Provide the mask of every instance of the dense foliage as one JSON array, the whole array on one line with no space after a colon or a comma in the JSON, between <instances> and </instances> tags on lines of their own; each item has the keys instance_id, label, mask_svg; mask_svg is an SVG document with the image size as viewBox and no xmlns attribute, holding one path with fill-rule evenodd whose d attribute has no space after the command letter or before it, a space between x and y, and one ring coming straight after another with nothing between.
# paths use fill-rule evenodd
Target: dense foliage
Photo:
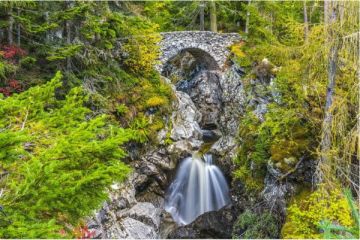
<instances>
[{"instance_id":1,"label":"dense foliage","mask_svg":"<svg viewBox=\"0 0 360 240\"><path fill-rule=\"evenodd\" d=\"M87 98L81 87L75 87L69 92L64 100L57 100L55 96L55 89L61 85L61 74L57 73L55 77L48 83L31 88L24 92L1 100L0 111L0 126L2 130L0 136L2 177L1 182L3 211L6 215L1 217L0 235L5 238L24 238L57 237L62 229L67 230L63 233L68 235L72 231L71 226L76 226L81 218L87 215L107 198L106 189L113 181L123 181L131 169L119 160L127 154L119 147L130 140L136 140L136 132L120 128L113 124L109 116L103 115L94 116L89 109L83 106Z\"/></svg>"},{"instance_id":2,"label":"dense foliage","mask_svg":"<svg viewBox=\"0 0 360 240\"><path fill-rule=\"evenodd\" d=\"M300 238L310 238L315 239L321 237L319 230L322 221L326 220L335 222L342 226L347 227L355 225L351 217L351 210L348 202L338 189L328 192L323 190L325 189L321 188L309 195L308 190L300 194L300 195L288 209L288 220L282 230L282 236L287 239Z\"/></svg>"},{"instance_id":3,"label":"dense foliage","mask_svg":"<svg viewBox=\"0 0 360 240\"><path fill-rule=\"evenodd\" d=\"M255 213L249 210L247 210L239 216L237 221L234 225L234 233L233 237L237 239L249 239L254 238L258 239L271 238L276 238L278 235L278 230L276 221L270 212L266 212L259 214L260 213Z\"/></svg>"},{"instance_id":4,"label":"dense foliage","mask_svg":"<svg viewBox=\"0 0 360 240\"><path fill-rule=\"evenodd\" d=\"M266 109L265 118L259 120L254 113L254 109L250 105L240 122L238 155L235 161L239 166L234 175L243 182L248 193L254 196L254 190L259 193L263 190L266 173L269 167L279 171L278 181L286 181L286 177L297 171L298 166L307 162L318 162L317 170L313 174L313 181L302 185L315 184L320 174L327 186L310 194L310 198L299 198L301 191L297 197L297 203L291 202L287 210L288 214L282 233L283 238L320 238L320 224L325 218L332 223L354 228L356 223L351 221L349 207L341 191L341 186L350 186L358 197L358 173L350 165L359 165L356 151L356 121L358 101L358 92L349 90L357 87L356 66L359 56L356 47L357 40L338 42L348 37L357 30L356 17L358 13L351 10L360 7L354 3L334 5L333 9L349 8L348 11L334 13L338 18L328 27L320 16L325 14L316 1L307 3L307 8L312 7L310 18L311 23L304 23L303 14L305 4L301 2L260 2L249 5L250 19L248 41L232 47L236 61L249 71L244 83L250 94L271 100ZM336 71L336 85L329 85L329 65L331 60L329 56L334 48L334 44L338 44L336 51L339 56ZM330 109L324 112L329 98L329 87L334 87L335 96ZM331 144L325 152L323 145L324 140L331 138ZM250 82L257 78L264 86L253 86ZM332 120L329 129L325 123L328 115ZM326 164L322 159L326 156ZM303 28L307 31L305 37Z\"/></svg>"},{"instance_id":5,"label":"dense foliage","mask_svg":"<svg viewBox=\"0 0 360 240\"><path fill-rule=\"evenodd\" d=\"M113 182L123 181L132 169L120 161L127 154L122 144L132 141L143 143L148 140L155 141L154 134L164 126L163 117L170 109L172 94L170 87L163 82L153 68L158 54L156 43L160 38L157 32L157 25L143 18L127 14L123 6L118 7L111 3L79 2L29 2L25 3L11 2L4 2L0 4L2 21L6 29L18 27L16 43L12 32L8 34L0 50L0 112L1 206L2 210L0 236L4 238L87 237L92 236L82 225L83 218L88 216L107 199L107 189ZM53 79L48 81L58 69L64 74L57 73ZM151 119L147 114L150 109L154 114Z\"/></svg>"},{"instance_id":6,"label":"dense foliage","mask_svg":"<svg viewBox=\"0 0 360 240\"><path fill-rule=\"evenodd\" d=\"M359 55L359 1L243 1L187 1L94 1L2 1L0 5L0 238L91 237L91 233L81 224L107 197L107 189L114 181L123 181L132 169L121 161L126 155L125 143L135 142L139 145L155 145L157 132L167 126L174 93L154 69L160 52L157 43L161 38L159 32L185 30L211 30L216 25L219 32L239 32L245 40L231 46L232 60L246 71L242 84L245 89L247 102L254 98L265 99L264 115L259 118L255 105L248 104L240 120L237 155L234 160L234 181L240 181L248 198L261 204L268 169L276 169L278 176L275 183L285 183L290 175L297 172L300 164L314 166L310 173L312 181L299 180L292 196L288 197L287 214L281 222L272 208L262 207L261 211L249 210L241 212L234 226L234 237L249 238L276 238L280 236L286 238L357 237L358 225L357 205L348 199L359 197L358 167L359 163L359 135L358 131L359 105L358 80L360 75L358 63ZM343 192L344 188L350 188L346 199ZM171 143L171 139L167 136L166 143Z\"/></svg>"}]
</instances>

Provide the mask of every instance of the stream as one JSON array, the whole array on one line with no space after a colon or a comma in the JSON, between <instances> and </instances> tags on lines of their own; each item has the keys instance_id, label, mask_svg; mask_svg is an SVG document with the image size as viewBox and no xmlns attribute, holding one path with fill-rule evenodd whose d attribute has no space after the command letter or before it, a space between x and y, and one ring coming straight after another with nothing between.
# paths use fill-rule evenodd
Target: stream
<instances>
[{"instance_id":1,"label":"stream","mask_svg":"<svg viewBox=\"0 0 360 240\"><path fill-rule=\"evenodd\" d=\"M165 210L170 213L175 221L180 225L186 225L191 223L199 216L207 212L219 210L230 203L229 189L224 176L220 169L214 164L212 155L207 153L203 155L199 152L194 152L192 156L186 158L181 162L174 181L170 185L165 203Z\"/></svg>"}]
</instances>

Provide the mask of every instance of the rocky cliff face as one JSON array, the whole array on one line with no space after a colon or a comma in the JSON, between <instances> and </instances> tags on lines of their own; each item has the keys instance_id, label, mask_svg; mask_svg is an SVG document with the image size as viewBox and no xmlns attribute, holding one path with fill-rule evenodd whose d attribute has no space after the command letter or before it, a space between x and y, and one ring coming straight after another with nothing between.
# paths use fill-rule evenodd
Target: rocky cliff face
<instances>
[{"instance_id":1,"label":"rocky cliff face","mask_svg":"<svg viewBox=\"0 0 360 240\"><path fill-rule=\"evenodd\" d=\"M209 151L215 156L217 164L223 171L230 183L231 177L232 159L236 150L236 143L235 138L239 116L243 110L244 94L241 82L241 75L236 67L231 67L225 73L203 70L196 73L191 79L178 82L173 88L176 98L173 104L174 111L168 118L171 123L168 128L161 130L158 135L158 146L151 146L144 155L130 154L129 164L133 167L134 171L126 182L119 184L114 184L109 191L110 200L105 203L101 210L95 213L93 218L89 219L88 225L89 229L95 232L96 237L103 238L164 238L169 237L173 238L208 237L231 237L232 223L236 217L231 205L217 212L213 212L202 215L193 223L184 227L177 226L168 213L164 211L164 200L167 188L170 184L176 171L176 166L181 160L200 148L204 142L213 139L217 139Z\"/></svg>"}]
</instances>

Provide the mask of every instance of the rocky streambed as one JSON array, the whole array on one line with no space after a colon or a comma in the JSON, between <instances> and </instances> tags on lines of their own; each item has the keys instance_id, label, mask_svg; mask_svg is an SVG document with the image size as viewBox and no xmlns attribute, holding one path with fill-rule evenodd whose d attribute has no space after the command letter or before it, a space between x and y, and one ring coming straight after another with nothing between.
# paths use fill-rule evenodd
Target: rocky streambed
<instances>
[{"instance_id":1,"label":"rocky streambed","mask_svg":"<svg viewBox=\"0 0 360 240\"><path fill-rule=\"evenodd\" d=\"M135 146L130 154L129 164L135 169L126 182L112 185L109 192L110 200L106 202L100 211L96 212L93 218L89 219L88 224L89 230L94 231L97 238L199 238L203 237L212 238L230 238L237 211L233 209L237 200L235 196L230 196L232 204L228 205L219 211L206 213L202 215L189 225L181 226L175 223L170 214L164 210L164 202L167 190L175 176L178 164L185 158L191 155L193 151L198 151L205 142L217 140L208 151L213 157L216 165L222 170L229 185L231 181L232 160L236 151L236 145L235 136L237 131L239 116L242 112L245 99L239 71L234 66L229 68L226 72L202 70L196 72L191 78L173 83L166 79L173 89L176 99L173 103L173 110L172 115L167 117L170 124L158 133L158 145L149 147L144 154L138 154Z\"/></svg>"}]
</instances>

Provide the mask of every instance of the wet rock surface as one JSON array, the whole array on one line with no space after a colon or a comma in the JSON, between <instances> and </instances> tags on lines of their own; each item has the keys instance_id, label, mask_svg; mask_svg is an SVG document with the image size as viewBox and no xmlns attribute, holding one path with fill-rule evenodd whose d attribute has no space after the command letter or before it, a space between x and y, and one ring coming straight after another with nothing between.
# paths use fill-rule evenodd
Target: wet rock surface
<instances>
[{"instance_id":1,"label":"wet rock surface","mask_svg":"<svg viewBox=\"0 0 360 240\"><path fill-rule=\"evenodd\" d=\"M201 128L208 128L207 126L219 126L219 121L222 99L222 92L219 80L219 74L215 71L201 71L193 78L189 81L180 81L177 85L177 90L186 92L189 95L199 111L201 112L203 117L200 122Z\"/></svg>"},{"instance_id":2,"label":"wet rock surface","mask_svg":"<svg viewBox=\"0 0 360 240\"><path fill-rule=\"evenodd\" d=\"M169 238L191 238L204 239L208 238L227 239L231 238L232 226L236 218L236 216L233 211L231 205L218 211L210 212L203 214L192 223L186 226L176 228L173 232L169 233Z\"/></svg>"},{"instance_id":3,"label":"wet rock surface","mask_svg":"<svg viewBox=\"0 0 360 240\"><path fill-rule=\"evenodd\" d=\"M172 117L172 121L173 127L170 134L170 138L174 141L183 140L183 139L190 140L196 140L201 139L202 134L201 129L198 123L202 118L202 114L198 110L194 104L191 98L185 93L178 91L175 92L177 101L175 104L176 111L174 111Z\"/></svg>"}]
</instances>

